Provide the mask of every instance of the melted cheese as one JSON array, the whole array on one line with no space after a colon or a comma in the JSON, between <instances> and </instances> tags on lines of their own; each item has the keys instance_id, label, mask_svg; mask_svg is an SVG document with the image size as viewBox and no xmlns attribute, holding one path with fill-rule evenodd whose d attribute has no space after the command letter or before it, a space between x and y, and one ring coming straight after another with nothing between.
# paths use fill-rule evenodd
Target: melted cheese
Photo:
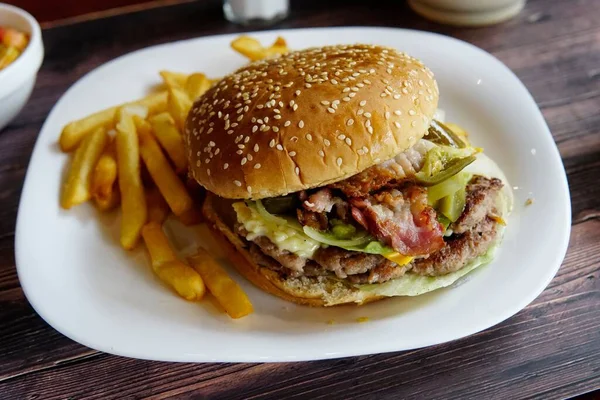
<instances>
[{"instance_id":1,"label":"melted cheese","mask_svg":"<svg viewBox=\"0 0 600 400\"><path fill-rule=\"evenodd\" d=\"M242 224L248 233L247 239L251 240L264 235L280 248L288 251L302 257L311 258L316 250L321 247L320 243L310 238L296 230L284 224L276 224L265 220L258 212L254 205L248 205L243 202L236 202L233 206L237 214L238 221Z\"/></svg>"}]
</instances>

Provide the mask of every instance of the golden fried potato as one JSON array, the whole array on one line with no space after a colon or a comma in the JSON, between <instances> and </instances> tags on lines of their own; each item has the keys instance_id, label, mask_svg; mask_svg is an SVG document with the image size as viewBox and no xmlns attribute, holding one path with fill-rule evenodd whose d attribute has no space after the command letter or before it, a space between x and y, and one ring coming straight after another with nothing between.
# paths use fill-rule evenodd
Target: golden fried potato
<instances>
[{"instance_id":1,"label":"golden fried potato","mask_svg":"<svg viewBox=\"0 0 600 400\"><path fill-rule=\"evenodd\" d=\"M186 84L186 80L188 79L188 74L176 72L165 70L160 71L160 75L165 85L169 88L184 89Z\"/></svg>"},{"instance_id":2,"label":"golden fried potato","mask_svg":"<svg viewBox=\"0 0 600 400\"><path fill-rule=\"evenodd\" d=\"M276 55L285 54L289 52L285 39L279 36L274 43L269 47L265 47L256 39L246 35L242 35L231 42L231 47L238 52L253 61L259 60L276 56Z\"/></svg>"},{"instance_id":3,"label":"golden fried potato","mask_svg":"<svg viewBox=\"0 0 600 400\"><path fill-rule=\"evenodd\" d=\"M223 307L231 318L237 319L247 315L253 312L253 306L245 293L237 283L233 281L221 266L203 249L199 248L196 254L187 258L190 265L200 274L209 290L215 297Z\"/></svg>"},{"instance_id":4,"label":"golden fried potato","mask_svg":"<svg viewBox=\"0 0 600 400\"><path fill-rule=\"evenodd\" d=\"M100 210L105 211L112 209L117 205L120 199L118 188L116 184L117 178L116 144L113 140L106 147L103 153L97 163L93 174L91 190L94 201L96 205Z\"/></svg>"},{"instance_id":5,"label":"golden fried potato","mask_svg":"<svg viewBox=\"0 0 600 400\"><path fill-rule=\"evenodd\" d=\"M182 136L175 124L174 120L169 113L165 112L156 115L150 118L150 121L154 135L175 166L177 174L181 174L187 171L187 160Z\"/></svg>"},{"instance_id":6,"label":"golden fried potato","mask_svg":"<svg viewBox=\"0 0 600 400\"><path fill-rule=\"evenodd\" d=\"M192 268L178 260L165 235L160 224L156 222L149 222L142 230L142 235L151 257L153 270L160 279L171 287L182 297L187 300L194 301L200 300L205 295L205 285L200 275Z\"/></svg>"},{"instance_id":7,"label":"golden fried potato","mask_svg":"<svg viewBox=\"0 0 600 400\"><path fill-rule=\"evenodd\" d=\"M153 187L146 189L146 197L148 212L148 221L155 222L161 224L165 221L169 214L170 210L168 205L164 198L158 189L154 185Z\"/></svg>"},{"instance_id":8,"label":"golden fried potato","mask_svg":"<svg viewBox=\"0 0 600 400\"><path fill-rule=\"evenodd\" d=\"M175 215L179 216L189 211L193 206L193 201L186 189L184 184L177 175L162 152L158 144L152 134L150 125L147 121L143 120L138 117L134 117L135 124L139 135L140 151L144 163L153 180L171 209Z\"/></svg>"},{"instance_id":9,"label":"golden fried potato","mask_svg":"<svg viewBox=\"0 0 600 400\"><path fill-rule=\"evenodd\" d=\"M158 92L136 101L113 107L97 112L79 120L71 122L64 127L60 137L59 143L62 151L68 152L74 150L88 133L100 127L109 127L114 123L118 109L123 106L139 105L147 108L150 115L165 111L167 107L167 92Z\"/></svg>"},{"instance_id":10,"label":"golden fried potato","mask_svg":"<svg viewBox=\"0 0 600 400\"><path fill-rule=\"evenodd\" d=\"M174 88L170 88L168 92L168 102L167 106L169 112L175 121L178 128L181 132L183 132L186 120L188 113L192 106L192 102L186 92L182 90Z\"/></svg>"},{"instance_id":11,"label":"golden fried potato","mask_svg":"<svg viewBox=\"0 0 600 400\"><path fill-rule=\"evenodd\" d=\"M63 189L61 201L61 206L66 209L84 202L91 198L91 192L92 176L94 168L104 149L109 139L106 130L102 127L97 129L84 139L81 145L76 151Z\"/></svg>"},{"instance_id":12,"label":"golden fried potato","mask_svg":"<svg viewBox=\"0 0 600 400\"><path fill-rule=\"evenodd\" d=\"M189 75L185 83L185 90L192 101L194 101L199 97L205 93L212 85L211 80L207 78L205 74L201 73L194 73Z\"/></svg>"},{"instance_id":13,"label":"golden fried potato","mask_svg":"<svg viewBox=\"0 0 600 400\"><path fill-rule=\"evenodd\" d=\"M118 172L118 179L121 196L122 219L121 224L121 236L120 240L122 247L128 250L133 249L136 245L139 239L142 228L147 220L147 210L145 196L140 174L140 153L136 128L132 116L121 110L120 109L117 113L118 124L117 125L116 143Z\"/></svg>"}]
</instances>

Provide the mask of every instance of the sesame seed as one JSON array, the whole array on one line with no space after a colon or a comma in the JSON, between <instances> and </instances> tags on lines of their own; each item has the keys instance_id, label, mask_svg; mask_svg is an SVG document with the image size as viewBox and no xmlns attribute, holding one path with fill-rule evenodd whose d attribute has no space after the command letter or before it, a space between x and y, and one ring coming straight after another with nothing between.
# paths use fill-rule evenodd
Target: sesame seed
<instances>
[{"instance_id":1,"label":"sesame seed","mask_svg":"<svg viewBox=\"0 0 600 400\"><path fill-rule=\"evenodd\" d=\"M397 128L401 128L401 124L397 121L394 122L394 123Z\"/></svg>"},{"instance_id":2,"label":"sesame seed","mask_svg":"<svg viewBox=\"0 0 600 400\"><path fill-rule=\"evenodd\" d=\"M273 126L272 129L274 132L279 132L279 128L277 126Z\"/></svg>"},{"instance_id":3,"label":"sesame seed","mask_svg":"<svg viewBox=\"0 0 600 400\"><path fill-rule=\"evenodd\" d=\"M411 124L412 127L416 127L416 121L412 121Z\"/></svg>"},{"instance_id":4,"label":"sesame seed","mask_svg":"<svg viewBox=\"0 0 600 400\"><path fill-rule=\"evenodd\" d=\"M295 170L296 175L299 175L300 174L300 170L299 167L296 167Z\"/></svg>"},{"instance_id":5,"label":"sesame seed","mask_svg":"<svg viewBox=\"0 0 600 400\"><path fill-rule=\"evenodd\" d=\"M305 136L307 140L312 141L312 136L309 132L309 134L305 134L307 135Z\"/></svg>"},{"instance_id":6,"label":"sesame seed","mask_svg":"<svg viewBox=\"0 0 600 400\"><path fill-rule=\"evenodd\" d=\"M269 143L269 147L273 148L275 145L275 141L273 138Z\"/></svg>"},{"instance_id":7,"label":"sesame seed","mask_svg":"<svg viewBox=\"0 0 600 400\"><path fill-rule=\"evenodd\" d=\"M364 115L366 118L371 118L371 113L369 112L365 112Z\"/></svg>"},{"instance_id":8,"label":"sesame seed","mask_svg":"<svg viewBox=\"0 0 600 400\"><path fill-rule=\"evenodd\" d=\"M297 103L296 105L295 103L293 107L292 106L294 112L295 111L296 111L298 107Z\"/></svg>"},{"instance_id":9,"label":"sesame seed","mask_svg":"<svg viewBox=\"0 0 600 400\"><path fill-rule=\"evenodd\" d=\"M247 135L244 139L244 143L248 143L250 139L249 135L248 137Z\"/></svg>"},{"instance_id":10,"label":"sesame seed","mask_svg":"<svg viewBox=\"0 0 600 400\"><path fill-rule=\"evenodd\" d=\"M321 103L323 105L329 105L330 103L330 102L326 100L322 100Z\"/></svg>"},{"instance_id":11,"label":"sesame seed","mask_svg":"<svg viewBox=\"0 0 600 400\"><path fill-rule=\"evenodd\" d=\"M337 85L338 83L339 82L335 79L332 79L330 80L332 84Z\"/></svg>"},{"instance_id":12,"label":"sesame seed","mask_svg":"<svg viewBox=\"0 0 600 400\"><path fill-rule=\"evenodd\" d=\"M380 96L381 98L382 96L382 98L387 96L388 95L384 92L385 93L381 93Z\"/></svg>"},{"instance_id":13,"label":"sesame seed","mask_svg":"<svg viewBox=\"0 0 600 400\"><path fill-rule=\"evenodd\" d=\"M296 96L298 96L302 93L301 92L300 90L296 90L295 93Z\"/></svg>"},{"instance_id":14,"label":"sesame seed","mask_svg":"<svg viewBox=\"0 0 600 400\"><path fill-rule=\"evenodd\" d=\"M242 155L243 154L243 150L237 150L236 153L238 155Z\"/></svg>"},{"instance_id":15,"label":"sesame seed","mask_svg":"<svg viewBox=\"0 0 600 400\"><path fill-rule=\"evenodd\" d=\"M353 125L354 121L353 119L348 119L347 122L347 126L349 126Z\"/></svg>"},{"instance_id":16,"label":"sesame seed","mask_svg":"<svg viewBox=\"0 0 600 400\"><path fill-rule=\"evenodd\" d=\"M296 152L295 151L291 151L290 153L289 151L289 156L292 157L296 156Z\"/></svg>"},{"instance_id":17,"label":"sesame seed","mask_svg":"<svg viewBox=\"0 0 600 400\"><path fill-rule=\"evenodd\" d=\"M402 93L407 94L408 94L408 90L406 88L402 88Z\"/></svg>"},{"instance_id":18,"label":"sesame seed","mask_svg":"<svg viewBox=\"0 0 600 400\"><path fill-rule=\"evenodd\" d=\"M298 127L302 129L304 127L304 123L303 120L300 120L298 123Z\"/></svg>"},{"instance_id":19,"label":"sesame seed","mask_svg":"<svg viewBox=\"0 0 600 400\"><path fill-rule=\"evenodd\" d=\"M250 194L252 191L252 187L251 186L247 186L247 190Z\"/></svg>"},{"instance_id":20,"label":"sesame seed","mask_svg":"<svg viewBox=\"0 0 600 400\"><path fill-rule=\"evenodd\" d=\"M255 124L252 128L252 133L254 133L258 130L258 126L256 125Z\"/></svg>"},{"instance_id":21,"label":"sesame seed","mask_svg":"<svg viewBox=\"0 0 600 400\"><path fill-rule=\"evenodd\" d=\"M372 126L368 126L367 129L367 131L371 134L373 134L373 128Z\"/></svg>"},{"instance_id":22,"label":"sesame seed","mask_svg":"<svg viewBox=\"0 0 600 400\"><path fill-rule=\"evenodd\" d=\"M327 139L323 139L325 140L323 141L326 146L330 146L331 142Z\"/></svg>"},{"instance_id":23,"label":"sesame seed","mask_svg":"<svg viewBox=\"0 0 600 400\"><path fill-rule=\"evenodd\" d=\"M364 109L360 108L362 109L360 109L357 111L357 115L362 115L364 113Z\"/></svg>"},{"instance_id":24,"label":"sesame seed","mask_svg":"<svg viewBox=\"0 0 600 400\"><path fill-rule=\"evenodd\" d=\"M351 146L352 143L351 138L347 137L345 140L346 144L350 146Z\"/></svg>"},{"instance_id":25,"label":"sesame seed","mask_svg":"<svg viewBox=\"0 0 600 400\"><path fill-rule=\"evenodd\" d=\"M230 164L226 163L223 165L223 168L224 170L228 169L229 165Z\"/></svg>"},{"instance_id":26,"label":"sesame seed","mask_svg":"<svg viewBox=\"0 0 600 400\"><path fill-rule=\"evenodd\" d=\"M259 163L258 163L254 165L254 169L259 169L261 168L261 164Z\"/></svg>"},{"instance_id":27,"label":"sesame seed","mask_svg":"<svg viewBox=\"0 0 600 400\"><path fill-rule=\"evenodd\" d=\"M396 110L395 109L394 114L398 116L402 115L402 114L401 110Z\"/></svg>"},{"instance_id":28,"label":"sesame seed","mask_svg":"<svg viewBox=\"0 0 600 400\"><path fill-rule=\"evenodd\" d=\"M335 113L335 109L330 107L326 109L328 110L327 111L330 113Z\"/></svg>"},{"instance_id":29,"label":"sesame seed","mask_svg":"<svg viewBox=\"0 0 600 400\"><path fill-rule=\"evenodd\" d=\"M346 136L345 134L340 134L339 136L338 134L338 139L343 140L347 137Z\"/></svg>"},{"instance_id":30,"label":"sesame seed","mask_svg":"<svg viewBox=\"0 0 600 400\"><path fill-rule=\"evenodd\" d=\"M291 125L291 121L287 120L289 121L287 121L284 123L284 127L287 127Z\"/></svg>"},{"instance_id":31,"label":"sesame seed","mask_svg":"<svg viewBox=\"0 0 600 400\"><path fill-rule=\"evenodd\" d=\"M345 87L342 92L345 93L350 91L350 88L349 87Z\"/></svg>"},{"instance_id":32,"label":"sesame seed","mask_svg":"<svg viewBox=\"0 0 600 400\"><path fill-rule=\"evenodd\" d=\"M258 152L259 150L259 145L257 144L255 144L253 148L254 152Z\"/></svg>"},{"instance_id":33,"label":"sesame seed","mask_svg":"<svg viewBox=\"0 0 600 400\"><path fill-rule=\"evenodd\" d=\"M241 164L242 166L246 164L247 163L247 159L245 156L243 159L242 157Z\"/></svg>"},{"instance_id":34,"label":"sesame seed","mask_svg":"<svg viewBox=\"0 0 600 400\"><path fill-rule=\"evenodd\" d=\"M348 102L352 99L349 97L344 97L342 100L346 102Z\"/></svg>"},{"instance_id":35,"label":"sesame seed","mask_svg":"<svg viewBox=\"0 0 600 400\"><path fill-rule=\"evenodd\" d=\"M336 162L339 168L340 165L341 166L343 161L341 157L338 157L336 161Z\"/></svg>"},{"instance_id":36,"label":"sesame seed","mask_svg":"<svg viewBox=\"0 0 600 400\"><path fill-rule=\"evenodd\" d=\"M281 144L277 144L276 149L277 147L277 150L281 151L283 150L283 146Z\"/></svg>"},{"instance_id":37,"label":"sesame seed","mask_svg":"<svg viewBox=\"0 0 600 400\"><path fill-rule=\"evenodd\" d=\"M319 150L319 155L322 157L326 156L325 155L323 150Z\"/></svg>"},{"instance_id":38,"label":"sesame seed","mask_svg":"<svg viewBox=\"0 0 600 400\"><path fill-rule=\"evenodd\" d=\"M239 187L243 186L242 185L240 181L236 180L234 180L234 184Z\"/></svg>"},{"instance_id":39,"label":"sesame seed","mask_svg":"<svg viewBox=\"0 0 600 400\"><path fill-rule=\"evenodd\" d=\"M367 119L365 123L366 128L367 127L371 126L371 120L369 119Z\"/></svg>"},{"instance_id":40,"label":"sesame seed","mask_svg":"<svg viewBox=\"0 0 600 400\"><path fill-rule=\"evenodd\" d=\"M282 118L280 114L277 114L272 117L277 120L278 120Z\"/></svg>"},{"instance_id":41,"label":"sesame seed","mask_svg":"<svg viewBox=\"0 0 600 400\"><path fill-rule=\"evenodd\" d=\"M362 100L359 104L361 107L365 106L367 102L366 100Z\"/></svg>"}]
</instances>

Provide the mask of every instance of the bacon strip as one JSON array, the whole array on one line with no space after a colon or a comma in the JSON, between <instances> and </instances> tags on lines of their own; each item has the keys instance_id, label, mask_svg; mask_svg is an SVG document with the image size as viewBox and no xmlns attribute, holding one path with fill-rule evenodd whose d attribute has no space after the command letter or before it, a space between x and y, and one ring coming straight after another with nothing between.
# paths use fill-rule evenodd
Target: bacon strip
<instances>
[{"instance_id":1,"label":"bacon strip","mask_svg":"<svg viewBox=\"0 0 600 400\"><path fill-rule=\"evenodd\" d=\"M443 228L436 218L436 213L427 203L427 194L426 189L416 186L412 186L402 191L394 190L383 192L363 199L354 198L349 201L352 206L352 215L356 221L368 230L371 234L390 247L402 254L411 256L429 254L440 249L444 246L443 233Z\"/></svg>"}]
</instances>

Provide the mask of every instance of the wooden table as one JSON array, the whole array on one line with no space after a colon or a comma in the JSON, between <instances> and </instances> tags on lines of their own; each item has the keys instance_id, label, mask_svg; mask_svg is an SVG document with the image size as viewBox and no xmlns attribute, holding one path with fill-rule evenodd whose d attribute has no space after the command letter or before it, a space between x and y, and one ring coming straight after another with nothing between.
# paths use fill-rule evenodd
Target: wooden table
<instances>
[{"instance_id":1,"label":"wooden table","mask_svg":"<svg viewBox=\"0 0 600 400\"><path fill-rule=\"evenodd\" d=\"M140 361L101 353L73 342L49 327L30 307L17 280L13 250L15 221L19 196L32 147L46 115L66 89L88 71L113 58L140 48L175 40L244 30L223 20L218 1L193 2L44 29L46 58L27 109L0 135L0 397L5 398L186 398L347 398L355 396L396 399L419 398L566 398L600 389L600 22L600 0L530 0L521 15L502 25L480 29L458 29L427 22L410 11L403 1L350 1L328 2L311 0L294 3L292 16L277 28L352 25L392 26L433 31L460 38L489 51L509 66L528 87L543 112L562 155L569 178L573 210L573 222L569 252L559 272L545 291L528 307L509 320L483 332L455 342L414 351L324 361L281 364L182 364Z\"/></svg>"}]
</instances>

